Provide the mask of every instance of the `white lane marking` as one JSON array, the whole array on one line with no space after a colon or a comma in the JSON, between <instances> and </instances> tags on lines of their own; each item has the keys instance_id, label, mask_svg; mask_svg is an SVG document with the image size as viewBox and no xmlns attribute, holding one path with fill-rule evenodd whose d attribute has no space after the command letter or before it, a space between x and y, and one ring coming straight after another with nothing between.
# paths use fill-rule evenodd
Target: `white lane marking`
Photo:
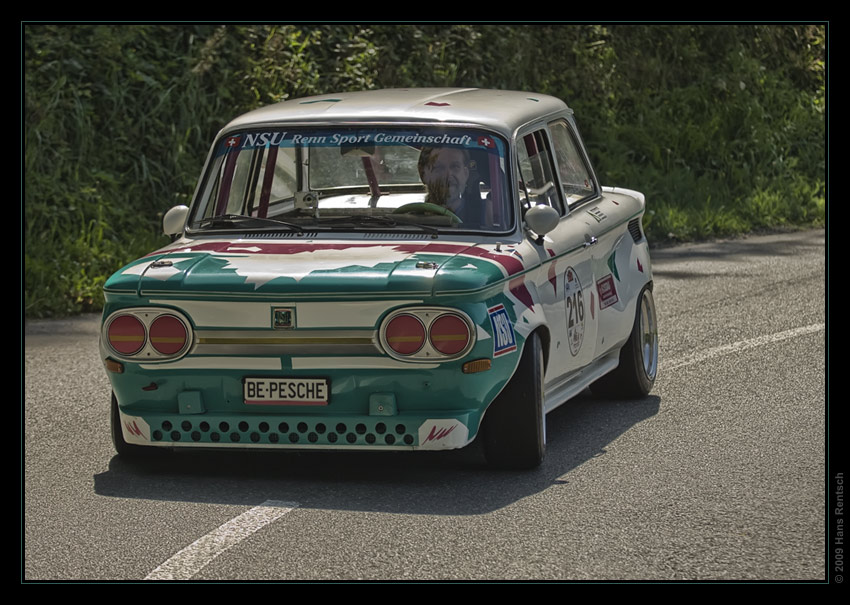
<instances>
[{"instance_id":1,"label":"white lane marking","mask_svg":"<svg viewBox=\"0 0 850 605\"><path fill-rule=\"evenodd\" d=\"M269 500L232 519L215 530L207 534L174 555L146 576L145 580L189 580L216 557L280 517L298 507L298 503Z\"/></svg>"},{"instance_id":2,"label":"white lane marking","mask_svg":"<svg viewBox=\"0 0 850 605\"><path fill-rule=\"evenodd\" d=\"M778 342L795 337L825 330L825 324L819 323L785 331L745 340L705 350L688 356L668 364L661 363L661 369L667 371L699 363L711 358L735 353L755 347Z\"/></svg>"}]
</instances>

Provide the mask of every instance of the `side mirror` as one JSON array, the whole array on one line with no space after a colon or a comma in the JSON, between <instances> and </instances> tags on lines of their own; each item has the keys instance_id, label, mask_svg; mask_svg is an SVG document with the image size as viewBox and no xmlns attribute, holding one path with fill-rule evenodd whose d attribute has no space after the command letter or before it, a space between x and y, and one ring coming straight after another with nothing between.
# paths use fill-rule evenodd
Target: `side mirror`
<instances>
[{"instance_id":1,"label":"side mirror","mask_svg":"<svg viewBox=\"0 0 850 605\"><path fill-rule=\"evenodd\" d=\"M527 210L524 217L527 227L541 238L545 235L556 228L560 220L560 215L556 209L544 204L539 204Z\"/></svg>"},{"instance_id":2,"label":"side mirror","mask_svg":"<svg viewBox=\"0 0 850 605\"><path fill-rule=\"evenodd\" d=\"M188 214L189 208L184 205L180 205L171 208L163 217L163 230L166 235L171 236L179 235L183 232Z\"/></svg>"}]
</instances>

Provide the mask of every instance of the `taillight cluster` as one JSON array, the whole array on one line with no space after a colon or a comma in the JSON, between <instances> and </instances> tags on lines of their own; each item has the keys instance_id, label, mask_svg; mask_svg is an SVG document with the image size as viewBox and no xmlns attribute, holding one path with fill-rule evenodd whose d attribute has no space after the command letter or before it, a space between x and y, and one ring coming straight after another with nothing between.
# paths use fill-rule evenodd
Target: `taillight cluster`
<instances>
[{"instance_id":1,"label":"taillight cluster","mask_svg":"<svg viewBox=\"0 0 850 605\"><path fill-rule=\"evenodd\" d=\"M460 357L467 353L474 344L474 329L471 320L460 312L443 309L416 308L398 311L388 316L382 325L380 336L382 345L388 354L399 359L422 361L450 359Z\"/></svg>"},{"instance_id":2,"label":"taillight cluster","mask_svg":"<svg viewBox=\"0 0 850 605\"><path fill-rule=\"evenodd\" d=\"M407 314L401 314L396 316L388 322L385 332L385 336L387 345L392 351L399 355L406 356L416 354L424 345L426 341L426 330L423 322L413 315Z\"/></svg>"},{"instance_id":3,"label":"taillight cluster","mask_svg":"<svg viewBox=\"0 0 850 605\"><path fill-rule=\"evenodd\" d=\"M103 323L103 340L112 353L121 358L156 360L172 359L181 356L189 349L192 339L188 321L172 310L143 308L123 310L114 313Z\"/></svg>"}]
</instances>

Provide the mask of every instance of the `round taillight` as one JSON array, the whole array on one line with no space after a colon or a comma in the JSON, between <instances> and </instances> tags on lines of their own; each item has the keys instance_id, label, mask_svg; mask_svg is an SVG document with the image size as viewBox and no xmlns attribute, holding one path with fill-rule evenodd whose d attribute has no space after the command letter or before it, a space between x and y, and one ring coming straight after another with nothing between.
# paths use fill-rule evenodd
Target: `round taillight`
<instances>
[{"instance_id":1,"label":"round taillight","mask_svg":"<svg viewBox=\"0 0 850 605\"><path fill-rule=\"evenodd\" d=\"M436 350L445 355L454 355L464 350L468 345L470 338L470 333L466 322L456 315L443 315L434 321L430 328L430 338L431 344Z\"/></svg>"},{"instance_id":2,"label":"round taillight","mask_svg":"<svg viewBox=\"0 0 850 605\"><path fill-rule=\"evenodd\" d=\"M149 334L151 346L158 352L163 355L172 355L178 353L185 347L188 337L187 329L183 323L175 317L170 315L163 315L154 320L151 324L149 330Z\"/></svg>"},{"instance_id":3,"label":"round taillight","mask_svg":"<svg viewBox=\"0 0 850 605\"><path fill-rule=\"evenodd\" d=\"M112 320L107 331L107 338L110 346L118 353L122 355L132 355L139 352L143 347L145 343L145 328L142 322L137 318L131 315L121 315Z\"/></svg>"},{"instance_id":4,"label":"round taillight","mask_svg":"<svg viewBox=\"0 0 850 605\"><path fill-rule=\"evenodd\" d=\"M411 315L401 314L392 319L388 324L385 331L385 338L388 345L395 353L402 355L412 355L421 349L425 342L426 337L424 324L417 318Z\"/></svg>"}]
</instances>

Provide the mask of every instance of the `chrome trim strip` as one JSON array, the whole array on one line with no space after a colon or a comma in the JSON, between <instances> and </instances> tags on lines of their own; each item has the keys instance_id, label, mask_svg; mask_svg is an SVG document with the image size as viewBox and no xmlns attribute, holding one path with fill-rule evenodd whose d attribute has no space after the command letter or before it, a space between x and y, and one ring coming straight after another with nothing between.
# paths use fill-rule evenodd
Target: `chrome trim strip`
<instances>
[{"instance_id":1,"label":"chrome trim strip","mask_svg":"<svg viewBox=\"0 0 850 605\"><path fill-rule=\"evenodd\" d=\"M166 364L155 364L141 363L139 367L146 370L234 370L257 371L278 371L283 369L281 359L277 357L260 358L256 357L231 357L188 357Z\"/></svg>"},{"instance_id":2,"label":"chrome trim strip","mask_svg":"<svg viewBox=\"0 0 850 605\"><path fill-rule=\"evenodd\" d=\"M332 368L337 369L350 369L401 370L420 371L424 369L435 369L440 367L438 363L424 364L422 362L416 363L398 361L384 357L318 357L292 358L292 370L315 370Z\"/></svg>"},{"instance_id":3,"label":"chrome trim strip","mask_svg":"<svg viewBox=\"0 0 850 605\"><path fill-rule=\"evenodd\" d=\"M561 379L552 384L545 385L544 406L544 412L549 413L582 391L604 375L616 369L619 364L619 350L616 350L597 360L587 367Z\"/></svg>"},{"instance_id":4,"label":"chrome trim strip","mask_svg":"<svg viewBox=\"0 0 850 605\"><path fill-rule=\"evenodd\" d=\"M295 329L285 331L269 329L265 330L196 330L196 338L199 344L221 344L225 342L233 344L253 344L257 343L274 344L299 344L310 343L333 344L346 344L351 343L360 344L373 342L375 338L375 330L301 330Z\"/></svg>"},{"instance_id":5,"label":"chrome trim strip","mask_svg":"<svg viewBox=\"0 0 850 605\"><path fill-rule=\"evenodd\" d=\"M196 345L192 352L195 355L297 355L326 355L330 354L365 355L372 355L380 353L375 332L370 330L335 331L319 330L294 330L283 332L279 330L198 330L196 334Z\"/></svg>"}]
</instances>

